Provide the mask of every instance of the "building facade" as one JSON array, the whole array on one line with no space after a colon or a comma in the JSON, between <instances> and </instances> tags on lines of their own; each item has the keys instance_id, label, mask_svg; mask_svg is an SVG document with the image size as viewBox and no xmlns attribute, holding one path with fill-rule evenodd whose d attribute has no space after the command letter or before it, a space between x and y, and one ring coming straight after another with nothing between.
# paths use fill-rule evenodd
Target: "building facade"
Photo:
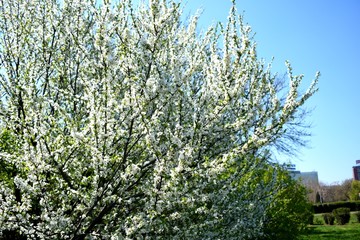
<instances>
[{"instance_id":1,"label":"building facade","mask_svg":"<svg viewBox=\"0 0 360 240\"><path fill-rule=\"evenodd\" d=\"M296 180L299 180L306 185L310 185L317 186L319 185L318 174L318 172L316 171L307 172L303 172L296 170L296 166L293 164L291 164L287 166L287 169L291 177ZM360 173L359 171L359 175L360 177Z\"/></svg>"},{"instance_id":2,"label":"building facade","mask_svg":"<svg viewBox=\"0 0 360 240\"><path fill-rule=\"evenodd\" d=\"M318 176L318 172L316 171L306 172L302 172L298 170L296 170L296 166L292 164L291 164L287 166L287 172L288 170L290 176L295 180L299 182L308 189L308 191L307 196L310 202L314 203L323 202L323 198L321 194L321 190L320 188Z\"/></svg>"},{"instance_id":3,"label":"building facade","mask_svg":"<svg viewBox=\"0 0 360 240\"><path fill-rule=\"evenodd\" d=\"M360 165L356 165L358 166L353 166L353 179L356 180L360 180Z\"/></svg>"}]
</instances>

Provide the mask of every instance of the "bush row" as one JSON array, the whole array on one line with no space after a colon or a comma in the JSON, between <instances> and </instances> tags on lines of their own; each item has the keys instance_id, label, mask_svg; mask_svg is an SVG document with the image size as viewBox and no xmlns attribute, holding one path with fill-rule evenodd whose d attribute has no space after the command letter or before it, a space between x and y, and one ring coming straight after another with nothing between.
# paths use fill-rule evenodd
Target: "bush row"
<instances>
[{"instance_id":1,"label":"bush row","mask_svg":"<svg viewBox=\"0 0 360 240\"><path fill-rule=\"evenodd\" d=\"M324 212L323 217L325 224L329 225L333 225L336 218L336 220L337 224L342 225L349 223L350 219L350 209L348 208L339 208L332 211L334 212L331 213L325 213Z\"/></svg>"},{"instance_id":2,"label":"bush row","mask_svg":"<svg viewBox=\"0 0 360 240\"><path fill-rule=\"evenodd\" d=\"M351 212L352 211L360 211L360 201L349 201L345 202L337 202L318 204L314 204L313 207L314 213L330 213L334 210L338 208L349 208Z\"/></svg>"},{"instance_id":3,"label":"bush row","mask_svg":"<svg viewBox=\"0 0 360 240\"><path fill-rule=\"evenodd\" d=\"M348 208L339 208L332 211L334 212L331 213L323 213L322 216L324 221L326 225L333 225L336 218L336 223L340 225L343 225L350 222L350 209ZM358 211L354 213L358 223L360 223L360 211ZM314 223L309 223L312 224Z\"/></svg>"}]
</instances>

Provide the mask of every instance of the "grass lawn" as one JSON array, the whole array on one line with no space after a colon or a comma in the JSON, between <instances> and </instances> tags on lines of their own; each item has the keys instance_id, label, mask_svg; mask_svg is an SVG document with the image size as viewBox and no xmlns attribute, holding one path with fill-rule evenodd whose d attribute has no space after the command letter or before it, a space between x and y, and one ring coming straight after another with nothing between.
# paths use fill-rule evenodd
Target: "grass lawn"
<instances>
[{"instance_id":1,"label":"grass lawn","mask_svg":"<svg viewBox=\"0 0 360 240\"><path fill-rule=\"evenodd\" d=\"M349 223L345 225L324 225L323 219L321 214L316 214L314 220L315 225L310 225L308 233L303 235L301 239L304 240L316 240L320 239L333 240L352 240L352 239L356 240L360 239L360 223L358 223L356 218L354 214L351 214L351 218Z\"/></svg>"}]
</instances>

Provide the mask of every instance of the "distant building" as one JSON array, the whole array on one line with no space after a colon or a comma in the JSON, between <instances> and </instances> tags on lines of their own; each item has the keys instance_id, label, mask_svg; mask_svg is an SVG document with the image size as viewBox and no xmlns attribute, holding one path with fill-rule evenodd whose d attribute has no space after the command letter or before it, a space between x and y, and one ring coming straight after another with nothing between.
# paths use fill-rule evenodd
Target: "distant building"
<instances>
[{"instance_id":1,"label":"distant building","mask_svg":"<svg viewBox=\"0 0 360 240\"><path fill-rule=\"evenodd\" d=\"M353 166L353 179L356 180L360 180L360 166Z\"/></svg>"},{"instance_id":2,"label":"distant building","mask_svg":"<svg viewBox=\"0 0 360 240\"><path fill-rule=\"evenodd\" d=\"M360 165L360 160L356 160L356 164L358 165L354 166L353 167L353 179L356 180L360 180L360 167L359 163Z\"/></svg>"},{"instance_id":3,"label":"distant building","mask_svg":"<svg viewBox=\"0 0 360 240\"><path fill-rule=\"evenodd\" d=\"M291 177L296 180L300 180L303 184L310 186L318 186L319 184L318 176L318 172L316 171L307 172L303 172L296 170L296 168L295 164L290 164L287 166L287 170L289 171ZM360 173L359 171L359 175L360 177Z\"/></svg>"},{"instance_id":4,"label":"distant building","mask_svg":"<svg viewBox=\"0 0 360 240\"><path fill-rule=\"evenodd\" d=\"M294 164L290 164L286 166L286 168L292 178L298 181L304 186L308 189L307 197L312 203L323 202L323 198L321 194L319 182L318 177L318 173L317 171L307 172L302 172L298 170L296 170L296 166Z\"/></svg>"}]
</instances>

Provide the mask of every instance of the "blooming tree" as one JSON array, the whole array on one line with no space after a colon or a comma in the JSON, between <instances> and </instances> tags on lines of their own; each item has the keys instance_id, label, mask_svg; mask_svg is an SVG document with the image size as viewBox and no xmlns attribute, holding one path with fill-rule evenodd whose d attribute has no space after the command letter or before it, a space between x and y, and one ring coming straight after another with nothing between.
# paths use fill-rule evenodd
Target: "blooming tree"
<instances>
[{"instance_id":1,"label":"blooming tree","mask_svg":"<svg viewBox=\"0 0 360 240\"><path fill-rule=\"evenodd\" d=\"M251 31L237 14L233 3L227 24L214 26L200 35L197 30L198 14L184 23L181 14L181 4L171 0L150 0L148 4L133 5L131 0L124 0L115 2L86 0L0 0L0 162L0 235L32 239L139 239L143 238L176 239L206 239L257 238L264 235L263 227L267 211L277 193L278 179L274 170L264 178L261 174L268 167L272 146L282 146L286 140L298 140L296 123L300 107L316 90L317 77L305 94L299 93L302 76L294 76L288 63L289 87L285 91L279 89L276 78L265 64L257 59L255 44L251 37Z\"/></svg>"}]
</instances>

